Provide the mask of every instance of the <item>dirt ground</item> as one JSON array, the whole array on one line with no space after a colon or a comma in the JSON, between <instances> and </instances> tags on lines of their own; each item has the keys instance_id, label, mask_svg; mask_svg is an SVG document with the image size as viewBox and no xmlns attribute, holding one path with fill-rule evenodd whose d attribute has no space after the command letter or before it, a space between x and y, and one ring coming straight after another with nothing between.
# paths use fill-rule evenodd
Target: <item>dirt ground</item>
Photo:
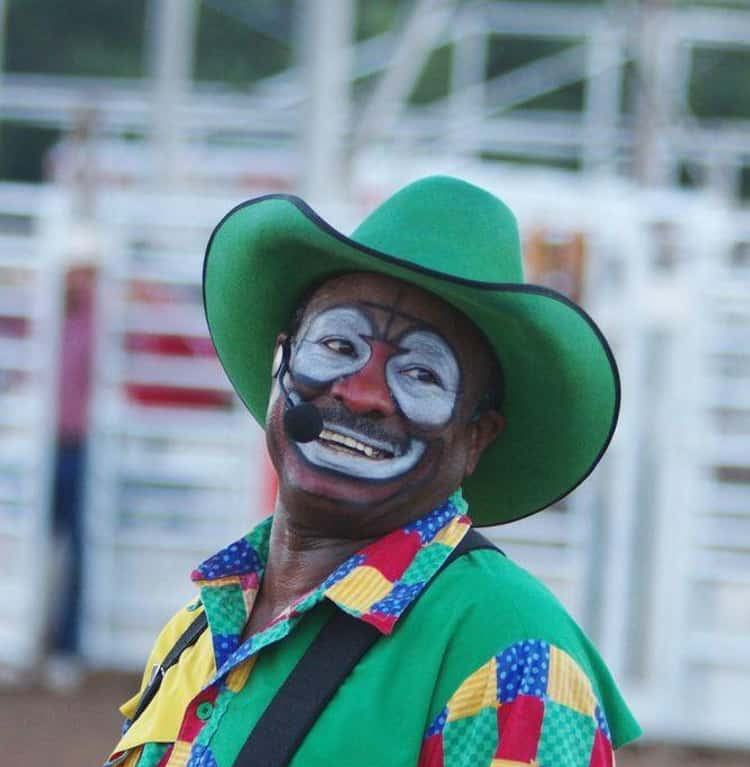
<instances>
[{"instance_id":1,"label":"dirt ground","mask_svg":"<svg viewBox=\"0 0 750 767\"><path fill-rule=\"evenodd\" d=\"M86 767L100 765L117 739L121 720L116 706L129 697L138 685L136 677L124 674L90 674L75 693L53 693L37 685L0 687L0 763L5 767ZM749 767L750 757L745 754L650 745L641 747L631 746L618 752L618 767Z\"/></svg>"}]
</instances>

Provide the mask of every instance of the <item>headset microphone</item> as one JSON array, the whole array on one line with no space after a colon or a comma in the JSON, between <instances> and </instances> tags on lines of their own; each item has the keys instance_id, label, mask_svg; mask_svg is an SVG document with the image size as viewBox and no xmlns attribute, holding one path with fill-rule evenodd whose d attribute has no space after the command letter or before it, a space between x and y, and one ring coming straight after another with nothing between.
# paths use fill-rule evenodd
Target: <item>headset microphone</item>
<instances>
[{"instance_id":1,"label":"headset microphone","mask_svg":"<svg viewBox=\"0 0 750 767\"><path fill-rule=\"evenodd\" d=\"M281 391L285 399L285 410L283 418L284 428L289 438L298 443L304 443L313 441L319 436L323 429L323 420L319 410L311 403L294 403L284 384L283 380L288 370L290 351L288 339L280 349L282 355L276 373Z\"/></svg>"}]
</instances>

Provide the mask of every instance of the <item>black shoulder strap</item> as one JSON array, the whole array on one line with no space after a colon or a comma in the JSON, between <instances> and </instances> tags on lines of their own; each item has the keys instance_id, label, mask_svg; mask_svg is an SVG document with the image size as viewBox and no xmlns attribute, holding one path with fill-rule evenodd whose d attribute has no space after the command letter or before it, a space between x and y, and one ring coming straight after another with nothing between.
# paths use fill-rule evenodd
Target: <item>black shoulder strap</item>
<instances>
[{"instance_id":1,"label":"black shoulder strap","mask_svg":"<svg viewBox=\"0 0 750 767\"><path fill-rule=\"evenodd\" d=\"M272 700L253 729L234 763L234 767L282 767L288 764L309 730L341 684L381 634L375 627L337 609L330 620L325 624ZM176 663L184 650L195 643L207 624L205 612L201 612L180 637L160 665L154 667L150 684L145 691L131 720L131 724L141 715L155 695L167 670ZM439 573L457 559L470 551L481 549L494 549L503 554L496 546L474 529L470 529L440 568Z\"/></svg>"},{"instance_id":2,"label":"black shoulder strap","mask_svg":"<svg viewBox=\"0 0 750 767\"><path fill-rule=\"evenodd\" d=\"M483 549L494 549L504 556L504 552L493 543L474 528L470 528L469 530L452 552L444 564L442 565L441 570L449 565L458 558L471 551Z\"/></svg>"},{"instance_id":3,"label":"black shoulder strap","mask_svg":"<svg viewBox=\"0 0 750 767\"><path fill-rule=\"evenodd\" d=\"M152 670L151 679L148 686L141 697L137 708L131 720L131 724L141 715L156 694L167 670L177 663L184 650L195 643L207 625L207 618L205 612L201 611L182 634L161 663L154 666Z\"/></svg>"},{"instance_id":4,"label":"black shoulder strap","mask_svg":"<svg viewBox=\"0 0 750 767\"><path fill-rule=\"evenodd\" d=\"M333 616L324 626L290 674L257 722L234 763L234 767L283 767L289 763L310 729L340 686L381 634L375 627L340 610L336 610ZM464 537L441 567L439 573L462 555L476 549L498 548L472 528Z\"/></svg>"}]
</instances>

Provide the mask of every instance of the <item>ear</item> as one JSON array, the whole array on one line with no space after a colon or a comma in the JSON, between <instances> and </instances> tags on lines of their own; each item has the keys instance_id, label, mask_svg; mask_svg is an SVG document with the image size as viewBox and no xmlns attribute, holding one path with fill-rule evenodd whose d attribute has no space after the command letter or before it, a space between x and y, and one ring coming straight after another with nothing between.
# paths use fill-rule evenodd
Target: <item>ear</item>
<instances>
[{"instance_id":1,"label":"ear","mask_svg":"<svg viewBox=\"0 0 750 767\"><path fill-rule=\"evenodd\" d=\"M468 427L471 431L469 437L470 441L464 477L472 475L484 451L498 436L505 428L505 418L499 411L493 409L482 412L478 420L470 423Z\"/></svg>"}]
</instances>

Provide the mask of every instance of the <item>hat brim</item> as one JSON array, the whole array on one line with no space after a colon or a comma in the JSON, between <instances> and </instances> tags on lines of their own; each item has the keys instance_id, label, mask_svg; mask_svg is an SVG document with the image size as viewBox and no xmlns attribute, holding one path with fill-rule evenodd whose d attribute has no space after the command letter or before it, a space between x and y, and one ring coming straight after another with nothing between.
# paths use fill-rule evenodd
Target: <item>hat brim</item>
<instances>
[{"instance_id":1,"label":"hat brim","mask_svg":"<svg viewBox=\"0 0 750 767\"><path fill-rule=\"evenodd\" d=\"M620 398L619 378L614 357L601 331L583 309L556 291L529 284L476 282L425 269L352 240L330 226L300 199L289 195L269 195L244 202L229 212L215 228L207 246L203 278L204 307L211 338L229 380L258 423L263 427L270 391L270 377L275 338L287 325L303 292L311 285L343 272L368 271L393 276L428 290L463 312L482 330L502 363L505 379L504 415L507 427L483 455L474 474L462 484L472 519L477 526L507 523L540 511L568 494L590 474L608 446L618 418Z\"/></svg>"}]
</instances>

